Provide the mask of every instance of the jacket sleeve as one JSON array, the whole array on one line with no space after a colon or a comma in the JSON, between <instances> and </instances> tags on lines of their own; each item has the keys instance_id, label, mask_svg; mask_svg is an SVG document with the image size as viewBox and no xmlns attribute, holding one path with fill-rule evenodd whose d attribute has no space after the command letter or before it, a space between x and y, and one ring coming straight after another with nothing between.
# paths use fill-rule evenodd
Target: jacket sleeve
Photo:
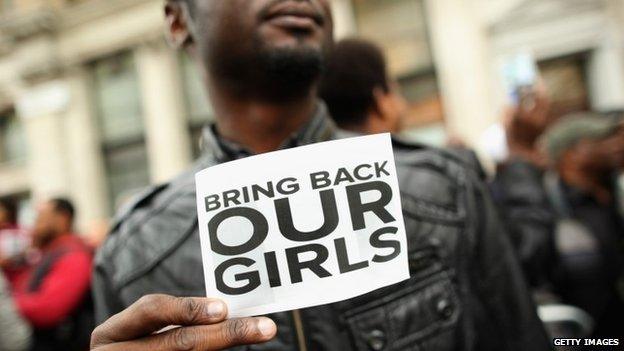
<instances>
[{"instance_id":1,"label":"jacket sleeve","mask_svg":"<svg viewBox=\"0 0 624 351\"><path fill-rule=\"evenodd\" d=\"M92 291L95 310L95 316L96 324L99 325L115 314L123 310L124 308L117 298L114 292L114 288L112 283L110 271L111 269L109 260L106 259L104 250L107 249L104 247L102 251L100 251L96 257L93 273Z\"/></svg>"},{"instance_id":2,"label":"jacket sleeve","mask_svg":"<svg viewBox=\"0 0 624 351\"><path fill-rule=\"evenodd\" d=\"M554 237L555 216L543 187L541 171L529 163L521 160L512 160L500 168L493 186L496 197L496 202L501 211L502 218L507 225L508 231L526 277L532 287L544 287L550 280L549 274L555 258Z\"/></svg>"},{"instance_id":3,"label":"jacket sleeve","mask_svg":"<svg viewBox=\"0 0 624 351\"><path fill-rule=\"evenodd\" d=\"M145 214L145 210L141 210L141 206L146 206L153 197L168 186L168 182L160 185L148 187L128 202L115 216L111 224L111 230L108 234L106 240L98 250L94 260L92 290L95 312L95 319L97 325L101 324L114 315L129 307L122 301L115 278L118 278L117 274L123 267L127 269L133 267L131 262L121 263L118 262L117 257L124 247L121 237L127 238L137 232L127 230L127 223L132 220L133 216L140 217ZM140 211L141 215L137 215Z\"/></svg>"},{"instance_id":4,"label":"jacket sleeve","mask_svg":"<svg viewBox=\"0 0 624 351\"><path fill-rule=\"evenodd\" d=\"M470 304L471 312L476 316L475 322L477 350L505 350L509 351L538 350L550 350L550 344L543 325L537 316L537 312L527 287L518 261L508 237L502 225L488 190L482 182L474 180L472 195L467 206L474 221L475 235L472 263L475 267L470 270L477 301Z\"/></svg>"}]
</instances>

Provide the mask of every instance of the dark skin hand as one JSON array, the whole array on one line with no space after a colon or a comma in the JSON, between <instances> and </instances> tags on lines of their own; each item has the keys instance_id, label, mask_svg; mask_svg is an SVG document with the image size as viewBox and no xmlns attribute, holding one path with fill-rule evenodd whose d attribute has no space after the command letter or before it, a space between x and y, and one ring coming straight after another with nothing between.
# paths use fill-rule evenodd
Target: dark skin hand
<instances>
[{"instance_id":1,"label":"dark skin hand","mask_svg":"<svg viewBox=\"0 0 624 351\"><path fill-rule=\"evenodd\" d=\"M612 202L613 198L610 181L610 177L613 173L624 169L624 128L620 127L618 131L612 135L606 138L598 140L584 140L566 152L563 156L559 166L559 171L564 180L569 184L574 186L591 194L602 204L607 205Z\"/></svg>"},{"instance_id":2,"label":"dark skin hand","mask_svg":"<svg viewBox=\"0 0 624 351\"><path fill-rule=\"evenodd\" d=\"M148 295L96 328L91 337L91 351L203 351L220 350L240 345L263 343L273 338L276 333L276 327L273 321L265 317L237 319L227 319L227 309L224 303L218 300L203 298L179 298L163 295ZM158 333L158 331L172 325L183 326Z\"/></svg>"},{"instance_id":3,"label":"dark skin hand","mask_svg":"<svg viewBox=\"0 0 624 351\"><path fill-rule=\"evenodd\" d=\"M522 92L520 102L518 106L508 110L505 120L508 144L511 155L528 161L539 167L545 167L546 163L546 159L537 146L537 141L551 122L550 113L550 101L544 89L538 87L533 90L529 90Z\"/></svg>"}]
</instances>

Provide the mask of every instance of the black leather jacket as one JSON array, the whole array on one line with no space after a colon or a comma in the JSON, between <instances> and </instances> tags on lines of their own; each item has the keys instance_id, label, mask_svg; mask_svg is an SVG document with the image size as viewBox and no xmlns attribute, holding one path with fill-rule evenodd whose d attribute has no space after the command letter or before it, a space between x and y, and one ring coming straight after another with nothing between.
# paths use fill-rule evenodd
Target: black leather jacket
<instances>
[{"instance_id":1,"label":"black leather jacket","mask_svg":"<svg viewBox=\"0 0 624 351\"><path fill-rule=\"evenodd\" d=\"M515 158L500 166L492 186L495 202L504 221L508 223L507 229L520 261L526 278L531 288L542 291L548 291L552 289L553 270L557 265L557 256L554 236L556 221L555 213L544 187L543 172L531 163Z\"/></svg>"},{"instance_id":2,"label":"black leather jacket","mask_svg":"<svg viewBox=\"0 0 624 351\"><path fill-rule=\"evenodd\" d=\"M476 171L469 169L461 159L446 152L395 141L394 147L408 241L411 280L344 302L272 315L278 326L278 335L273 341L263 345L245 346L241 350L315 350L324 351L379 350L548 350L549 343L524 283L519 266L485 188ZM169 183L153 188L141 196L120 215L107 242L97 255L94 282L97 317L100 322L125 308L145 294L164 293L179 296L205 296L196 212L194 172L208 166L244 156L245 152L221 141L207 127L205 153L193 169ZM322 106L309 124L284 145L289 147L318 142L340 137Z\"/></svg>"}]
</instances>

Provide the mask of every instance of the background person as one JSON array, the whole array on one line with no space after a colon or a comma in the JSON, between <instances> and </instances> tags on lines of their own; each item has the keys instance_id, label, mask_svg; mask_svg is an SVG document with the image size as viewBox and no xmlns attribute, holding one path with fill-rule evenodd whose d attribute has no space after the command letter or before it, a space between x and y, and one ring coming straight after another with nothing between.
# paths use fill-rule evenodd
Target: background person
<instances>
[{"instance_id":1,"label":"background person","mask_svg":"<svg viewBox=\"0 0 624 351\"><path fill-rule=\"evenodd\" d=\"M389 132L395 134L402 131L408 108L407 101L401 93L398 83L392 79L388 73L387 61L382 50L375 43L364 39L353 38L342 40L335 44L327 58L323 75L319 87L319 96L327 105L331 117L341 129L359 134L373 134ZM475 153L464 145L458 137L450 137L447 146L447 150L452 152L453 156L459 157L465 164L474 169L480 174L485 174Z\"/></svg>"},{"instance_id":2,"label":"background person","mask_svg":"<svg viewBox=\"0 0 624 351\"><path fill-rule=\"evenodd\" d=\"M74 208L69 200L57 198L42 203L39 207L33 233L33 244L41 253L41 257L25 275L17 282L14 297L18 311L34 328L34 350L80 350L87 346L92 326L92 311L87 305L90 298L89 288L91 280L92 253L77 235L73 234Z\"/></svg>"},{"instance_id":3,"label":"background person","mask_svg":"<svg viewBox=\"0 0 624 351\"><path fill-rule=\"evenodd\" d=\"M386 60L381 49L372 42L361 39L345 39L335 44L328 57L322 80L319 87L319 95L327 104L330 114L340 128L362 134L373 134L387 132L396 133L401 130L403 120L408 108L406 100L401 94L397 83L391 79L388 73Z\"/></svg>"},{"instance_id":4,"label":"background person","mask_svg":"<svg viewBox=\"0 0 624 351\"><path fill-rule=\"evenodd\" d=\"M12 284L18 279L20 275L24 273L27 267L26 255L30 240L29 236L26 231L19 227L17 222L18 214L18 210L16 205L13 201L7 200L0 200L0 268L6 276L6 279Z\"/></svg>"},{"instance_id":5,"label":"background person","mask_svg":"<svg viewBox=\"0 0 624 351\"><path fill-rule=\"evenodd\" d=\"M543 179L546 168L546 159L539 145L539 140L552 121L550 100L545 90L538 85L531 91L525 90L518 105L507 110L504 119L505 144L509 153L504 161L498 164L495 178L491 184L493 196L498 205L502 217L508 228L509 235L521 262L526 279L534 291L547 294L543 298L552 299L552 276L556 258L556 252L554 244L554 232L556 217L548 197L544 190Z\"/></svg>"},{"instance_id":6,"label":"background person","mask_svg":"<svg viewBox=\"0 0 624 351\"><path fill-rule=\"evenodd\" d=\"M549 129L543 137L543 144L549 159L551 171L546 182L546 192L552 203L560 224L558 228L557 243L560 259L556 280L558 291L565 302L579 307L590 313L597 323L595 333L596 337L624 337L624 329L620 328L624 321L624 295L622 289L624 266L624 225L616 201L616 178L624 169L624 128L620 119L593 113L583 113L563 118Z\"/></svg>"}]
</instances>

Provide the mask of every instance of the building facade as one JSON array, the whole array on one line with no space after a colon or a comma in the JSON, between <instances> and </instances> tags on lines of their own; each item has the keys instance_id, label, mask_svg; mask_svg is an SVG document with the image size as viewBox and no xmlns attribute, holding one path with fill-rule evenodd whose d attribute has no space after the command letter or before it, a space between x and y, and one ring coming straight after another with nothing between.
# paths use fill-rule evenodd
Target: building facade
<instances>
[{"instance_id":1,"label":"building facade","mask_svg":"<svg viewBox=\"0 0 624 351\"><path fill-rule=\"evenodd\" d=\"M139 189L149 184L166 181L186 168L197 154L200 127L213 117L197 72L189 58L170 49L165 40L162 13L162 0L0 0L0 198L14 198L26 209L39 200L53 196L68 196L78 207L80 228L86 231L95 223L110 217L116 208ZM412 136L435 143L441 143L447 133L458 135L470 145L476 145L483 130L499 119L499 113L507 101L500 72L500 62L522 50L528 50L535 56L559 107L566 111L591 108L601 110L624 109L624 0L332 0L338 38L359 35L377 41L388 54L391 72L398 80L411 103L409 123Z\"/></svg>"}]
</instances>

